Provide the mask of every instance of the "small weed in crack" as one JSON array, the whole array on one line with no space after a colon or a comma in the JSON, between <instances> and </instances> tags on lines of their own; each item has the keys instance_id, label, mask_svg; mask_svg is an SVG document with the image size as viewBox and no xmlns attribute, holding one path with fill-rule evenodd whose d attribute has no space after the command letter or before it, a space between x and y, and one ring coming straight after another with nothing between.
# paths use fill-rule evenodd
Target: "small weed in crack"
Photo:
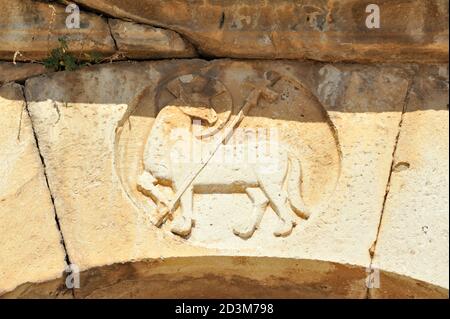
<instances>
[{"instance_id":1,"label":"small weed in crack","mask_svg":"<svg viewBox=\"0 0 450 319\"><path fill-rule=\"evenodd\" d=\"M62 37L58 39L59 43L59 47L52 50L49 57L43 60L44 66L48 69L55 71L73 71L81 67L100 63L103 58L101 54L93 52L89 54L85 53L83 54L86 60L87 61L83 61L76 57L72 54L68 52L69 49L66 37Z\"/></svg>"}]
</instances>

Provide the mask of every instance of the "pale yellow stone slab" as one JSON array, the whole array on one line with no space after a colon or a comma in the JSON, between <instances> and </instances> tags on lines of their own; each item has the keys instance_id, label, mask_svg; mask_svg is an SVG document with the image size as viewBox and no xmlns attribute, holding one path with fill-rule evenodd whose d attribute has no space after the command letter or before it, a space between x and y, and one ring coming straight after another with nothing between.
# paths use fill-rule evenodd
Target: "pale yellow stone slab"
<instances>
[{"instance_id":1,"label":"pale yellow stone slab","mask_svg":"<svg viewBox=\"0 0 450 319\"><path fill-rule=\"evenodd\" d=\"M156 273L165 274L165 259L215 256L268 257L275 260L292 259L300 262L272 275L289 281L289 269L305 274L296 278L298 287L311 287L285 296L309 296L308 290L315 286L317 295L365 297L367 289L365 284L366 270L371 260L369 250L376 237L398 129L410 77L402 68L341 65L335 66L288 62L250 62L183 60L146 63L118 63L31 79L25 86L29 109L46 165L50 185L70 260L86 273L84 280L85 289L76 290L77 296L87 296L106 283L98 279L106 265L144 260L150 272L154 261L161 260L162 266ZM144 149L158 110L175 97L167 89L177 79L188 83L196 78L192 73L214 78L222 83L232 97L234 112L238 112L252 91L251 82L278 74L281 78L271 87L278 95L273 103L262 97L240 124L244 129L278 127L282 140L299 157L302 167L302 197L312 214L308 220L292 215L297 226L284 237L273 236L280 222L271 204L264 213L260 225L247 240L233 234L233 227L251 222L252 205L248 195L235 193L235 188L218 186L216 194L209 194L210 188L194 194L194 225L186 239L173 233L173 221L167 221L159 228L152 224L155 204L138 189L138 177L143 171ZM228 268L216 269L215 261L198 268L207 283L209 273L227 273L223 280L233 280ZM236 269L235 275L264 284L269 277L259 277L244 266ZM331 271L336 271L336 264L344 267L340 274L342 281L327 282ZM189 268L179 266L179 279L189 275ZM229 101L222 96L214 106L222 109ZM169 188L160 188L169 196L174 196ZM314 284L305 282L306 278L315 278ZM116 266L118 273L127 269ZM346 288L338 287L344 280ZM183 122L174 122L182 128ZM178 209L174 216L181 216ZM311 265L316 259L317 267Z\"/></svg>"},{"instance_id":2,"label":"pale yellow stone slab","mask_svg":"<svg viewBox=\"0 0 450 319\"><path fill-rule=\"evenodd\" d=\"M0 119L0 284L0 295L10 291L23 284L45 282L61 278L65 269L65 254L61 241L61 235L57 227L54 209L44 175L42 163L37 149L30 119L27 112L21 86L14 83L0 87L0 108L2 115Z\"/></svg>"},{"instance_id":3,"label":"pale yellow stone slab","mask_svg":"<svg viewBox=\"0 0 450 319\"><path fill-rule=\"evenodd\" d=\"M389 289L384 289L384 283L388 286L390 280L403 276L410 277L418 281L417 286L427 288L437 296L448 296L449 272L449 159L448 68L446 64L437 66L421 67L410 94L407 110L404 116L396 151L389 191L386 202L375 254L374 267L390 273L380 284L380 289L373 289L374 296L387 297L394 295ZM422 296L413 289L402 291L402 285L394 288L405 297Z\"/></svg>"}]
</instances>

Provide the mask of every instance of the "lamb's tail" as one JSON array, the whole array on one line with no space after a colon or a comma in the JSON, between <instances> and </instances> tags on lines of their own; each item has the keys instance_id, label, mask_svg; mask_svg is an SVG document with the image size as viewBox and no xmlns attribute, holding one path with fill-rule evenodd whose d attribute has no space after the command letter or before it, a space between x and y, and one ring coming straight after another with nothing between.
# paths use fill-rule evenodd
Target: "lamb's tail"
<instances>
[{"instance_id":1,"label":"lamb's tail","mask_svg":"<svg viewBox=\"0 0 450 319\"><path fill-rule=\"evenodd\" d=\"M289 152L289 156L290 168L288 174L288 179L287 184L289 201L292 208L297 215L304 219L309 219L310 213L303 201L301 192L302 174L301 168L300 161L295 155Z\"/></svg>"}]
</instances>

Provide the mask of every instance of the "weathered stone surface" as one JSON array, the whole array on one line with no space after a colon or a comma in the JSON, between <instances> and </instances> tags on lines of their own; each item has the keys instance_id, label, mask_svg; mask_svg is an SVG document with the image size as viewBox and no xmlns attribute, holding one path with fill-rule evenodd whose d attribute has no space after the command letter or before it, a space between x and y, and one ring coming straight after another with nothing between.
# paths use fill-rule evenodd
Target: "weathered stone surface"
<instances>
[{"instance_id":1,"label":"weathered stone surface","mask_svg":"<svg viewBox=\"0 0 450 319\"><path fill-rule=\"evenodd\" d=\"M23 81L28 78L34 76L42 74L48 72L44 66L40 64L28 63L18 63L14 64L10 62L0 62L0 85L8 82L19 81Z\"/></svg>"},{"instance_id":2,"label":"weathered stone surface","mask_svg":"<svg viewBox=\"0 0 450 319\"><path fill-rule=\"evenodd\" d=\"M189 297L194 298L259 298L278 298L282 297L299 298L317 298L347 296L357 297L361 295L360 286L365 284L360 278L366 271L357 267L315 260L302 260L290 258L281 259L264 257L220 257L210 256L204 257L170 258L162 260L145 261L107 266L100 269L92 269L82 274L81 281L84 285L84 289L77 290L76 297L89 298L158 298L181 299Z\"/></svg>"},{"instance_id":3,"label":"weathered stone surface","mask_svg":"<svg viewBox=\"0 0 450 319\"><path fill-rule=\"evenodd\" d=\"M48 57L52 49L59 47L58 37L66 37L70 52L83 59L87 59L83 54L98 53L107 56L115 53L115 48L106 19L93 14L81 12L79 29L69 29L66 25L66 20L69 14L65 12L65 6L55 3L50 4L28 0L0 0L0 5L3 9L0 14L0 59L12 60L18 50L21 54L16 55L16 61L40 60Z\"/></svg>"},{"instance_id":4,"label":"weathered stone surface","mask_svg":"<svg viewBox=\"0 0 450 319\"><path fill-rule=\"evenodd\" d=\"M181 58L196 57L196 52L192 45L184 40L176 33L172 31L115 19L109 19L108 21L111 27L111 31L117 45L119 52L131 59L169 58Z\"/></svg>"},{"instance_id":5,"label":"weathered stone surface","mask_svg":"<svg viewBox=\"0 0 450 319\"><path fill-rule=\"evenodd\" d=\"M46 184L42 163L37 150L30 119L27 113L21 86L15 84L9 84L0 88L0 107L2 114L0 118L0 229L0 295L10 291L21 285L28 285L34 283L52 281L52 284L45 284L39 292L33 296L56 296L59 285L64 281L57 279L62 277L65 267L65 255L64 250L60 242L61 236L57 228L54 211L49 191ZM18 295L26 295L28 291L23 291Z\"/></svg>"},{"instance_id":6,"label":"weathered stone surface","mask_svg":"<svg viewBox=\"0 0 450 319\"><path fill-rule=\"evenodd\" d=\"M449 189L449 158L448 65L439 65L420 68L409 98L406 112L404 116L395 157L389 191L386 202L374 261L374 268L379 268L387 272L384 276L396 279L402 276L411 277L423 282L411 281L409 290L400 284L395 287L385 287L382 276L379 289L374 289L373 294L378 297L420 297L424 296L415 287L419 286L423 290L430 290L437 297L448 297L449 273L449 203L448 199Z\"/></svg>"},{"instance_id":7,"label":"weathered stone surface","mask_svg":"<svg viewBox=\"0 0 450 319\"><path fill-rule=\"evenodd\" d=\"M243 58L247 60L181 60L104 64L67 72L47 73L41 64L0 62L0 127L0 298L63 298L146 297L173 298L276 297L321 298L327 297L386 298L448 297L448 214L448 63L448 50L448 0L379 1L381 28L369 30L365 25L369 1L345 0L294 1L76 0L81 5L81 29L66 28L65 1L0 0L0 60L37 61L46 58L62 36L66 37L70 52L81 60L90 59L90 53L100 53L106 60L211 57ZM67 259L81 270L81 289L65 289L63 274ZM21 86L10 82L26 80L27 107ZM299 62L304 58L323 62ZM420 62L421 66L396 62Z\"/></svg>"},{"instance_id":8,"label":"weathered stone surface","mask_svg":"<svg viewBox=\"0 0 450 319\"><path fill-rule=\"evenodd\" d=\"M213 274L223 274L227 282L237 276L243 284L252 286L254 295L260 285L272 285L273 293L282 296L342 296L365 297L367 289L365 285L366 269L371 261L369 250L376 237L397 134L405 98L411 78L409 71L401 68L278 62L258 62L180 60L145 63L119 63L48 75L26 81L26 93L30 112L45 162L50 185L70 260L84 270L79 297L108 295L102 288L112 283L99 279L109 275L118 287L127 286L130 290L110 292L112 296L162 296L159 292L145 289L135 281L173 278L176 283L193 276L205 284L214 284ZM176 128L189 127L186 114L202 118L212 116L210 109L183 108L184 115L178 112L179 106L163 107L175 103L187 103L190 95L207 102L201 94L211 95L209 102L217 114L217 123L235 118L240 108L249 102L253 107L238 126L248 131L257 128L278 128L282 144L301 161L302 174L292 180L302 184L299 198L303 200L310 217L283 212L283 202L277 204L275 184L263 186L270 201L258 202L252 194L238 193L238 188L248 182L245 178L236 184L234 175L220 175L225 166L215 167L214 184L197 185L194 191L193 211L195 222L187 229L173 226L188 219L189 196L183 199L182 209L177 208L174 220L161 221L161 228L156 227L158 216L156 205L145 189L152 186L138 177L155 163L145 151L152 147L159 123L175 123ZM111 276L109 264L146 260L143 264L129 267L136 269L130 276L128 265L111 266L118 277ZM266 271L271 263L280 263L277 267L284 270L272 275L280 279L271 283ZM293 278L295 284L282 294L277 287L281 281L287 282ZM176 189L166 186L157 186L157 190L170 198ZM232 257L239 257L242 263L233 274ZM228 287L225 282L223 288L214 292L215 296L226 296ZM271 89L255 101L254 94L267 86ZM247 235L242 230L253 223L258 226ZM266 274L259 277L251 267L253 263ZM340 281L330 281L329 277L339 269ZM219 259L205 260L206 256L224 256L223 268ZM262 222L257 225L253 216L261 212ZM280 238L273 234L282 227L286 231ZM162 165L180 168L169 160ZM155 268L155 261L170 258ZM295 285L306 289L293 293ZM187 296L199 296L187 288ZM294 260L283 265L284 257ZM298 225L289 230L289 221ZM297 270L305 276L293 276ZM266 263L258 257L269 257Z\"/></svg>"},{"instance_id":9,"label":"weathered stone surface","mask_svg":"<svg viewBox=\"0 0 450 319\"><path fill-rule=\"evenodd\" d=\"M448 1L442 0L378 1L381 21L379 29L368 29L365 24L367 18L366 7L373 2L368 1L352 0L288 1L288 0L257 2L251 0L215 1L141 0L76 0L76 2L107 13L115 17L128 18L134 21L150 24L175 30L186 37L204 53L216 57L309 59L325 61L353 61L372 62L376 61L405 62L448 62Z\"/></svg>"},{"instance_id":10,"label":"weathered stone surface","mask_svg":"<svg viewBox=\"0 0 450 319\"><path fill-rule=\"evenodd\" d=\"M19 286L15 289L0 296L0 299L73 299L74 295L71 289L67 289L65 281L66 278L61 278L61 275L59 278L51 280L44 281L39 283L33 282L26 283Z\"/></svg>"}]
</instances>

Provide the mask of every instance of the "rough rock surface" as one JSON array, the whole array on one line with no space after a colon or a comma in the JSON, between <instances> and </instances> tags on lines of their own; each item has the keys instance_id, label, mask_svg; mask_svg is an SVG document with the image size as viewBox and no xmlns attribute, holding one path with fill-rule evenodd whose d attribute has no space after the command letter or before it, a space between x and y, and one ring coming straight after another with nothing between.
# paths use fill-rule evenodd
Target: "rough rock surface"
<instances>
[{"instance_id":1,"label":"rough rock surface","mask_svg":"<svg viewBox=\"0 0 450 319\"><path fill-rule=\"evenodd\" d=\"M114 17L127 18L136 21L166 28L179 32L197 46L202 53L217 57L310 59L325 61L396 62L448 62L448 1L444 0L378 1L381 20L379 29L368 29L365 24L368 14L365 9L371 2L367 1L353 0L287 1L289 0L259 2L236 0L228 1L128 0L76 0L75 2L106 13Z\"/></svg>"},{"instance_id":2,"label":"rough rock surface","mask_svg":"<svg viewBox=\"0 0 450 319\"><path fill-rule=\"evenodd\" d=\"M154 271L155 278L166 278L173 261L162 262L160 270L152 270L153 261L181 256L180 265L190 262L192 256L200 260L208 256L242 256L242 263L252 262L252 257L289 258L306 261L299 266L304 273L322 282L338 264L346 284L344 289L336 289L337 283L332 283L321 291L322 295L364 297L367 289L365 285L366 269L371 263L369 250L376 238L395 144L406 96L412 77L409 68L276 62L250 62L183 60L146 63L123 63L93 67L81 71L67 72L32 79L25 84L29 109L46 165L49 182L70 259L84 271L83 278L86 288L75 291L78 297L96 295L107 265L135 260L148 260L141 270L132 273L129 285L140 278L145 281L146 273ZM242 127L249 128L272 126L279 127L284 141L301 159L303 171L302 194L312 216L307 220L296 218L297 227L284 237L275 237L273 233L280 221L270 206L264 214L261 224L251 237L245 240L233 234L233 226L248 223L252 209L251 203L245 195L219 189L216 194L200 191L194 195L195 225L186 239L171 233L172 221L166 221L159 230L152 222L155 204L138 189L138 176L142 173L146 140L160 108L170 100L165 87L170 87L173 80L192 73L215 77L227 87L234 101L233 114L237 112L251 92L247 84L263 79L266 73L282 75L272 89L280 94L273 104L262 98L242 122ZM214 270L202 264L199 281L212 283L211 273L227 273L226 268ZM247 280L256 280L263 285L268 280L247 274L245 267L233 274ZM172 280L178 282L191 275L187 267L177 271ZM128 266L118 266L113 269L127 277ZM306 260L323 261L324 268L311 266ZM135 296L144 296L145 291L129 287ZM305 289L302 296L312 296L315 292ZM277 274L281 278L290 271Z\"/></svg>"},{"instance_id":3,"label":"rough rock surface","mask_svg":"<svg viewBox=\"0 0 450 319\"><path fill-rule=\"evenodd\" d=\"M290 258L246 257L200 257L172 258L113 265L87 271L82 274L81 281L85 285L84 289L76 290L76 297L83 298L137 298L141 297L179 299L188 297L197 298L253 298L278 298L282 297L299 298L317 298L347 296L352 297L364 297L361 287L365 282L360 278L365 275L365 270L358 267L314 260L302 260Z\"/></svg>"},{"instance_id":4,"label":"rough rock surface","mask_svg":"<svg viewBox=\"0 0 450 319\"><path fill-rule=\"evenodd\" d=\"M42 74L49 71L41 64L19 63L14 64L10 62L0 62L0 85L8 82L19 81L23 81L30 77Z\"/></svg>"},{"instance_id":5,"label":"rough rock surface","mask_svg":"<svg viewBox=\"0 0 450 319\"><path fill-rule=\"evenodd\" d=\"M86 59L83 54L98 53L107 56L115 52L114 43L106 19L93 14L81 12L79 29L70 29L66 27L66 20L69 14L65 12L65 7L56 3L46 3L28 0L15 1L5 0L0 0L0 5L3 9L0 14L0 59L12 60L18 50L21 54L16 54L16 61L22 61L39 60L48 57L52 49L59 47L58 38L63 37L67 39L69 50L77 56Z\"/></svg>"},{"instance_id":6,"label":"rough rock surface","mask_svg":"<svg viewBox=\"0 0 450 319\"><path fill-rule=\"evenodd\" d=\"M133 59L168 58L187 58L196 56L196 52L192 45L185 41L176 33L172 31L115 19L109 19L112 35L117 45L118 51L123 54L128 58Z\"/></svg>"},{"instance_id":7,"label":"rough rock surface","mask_svg":"<svg viewBox=\"0 0 450 319\"><path fill-rule=\"evenodd\" d=\"M49 191L47 187L41 160L37 149L30 119L27 112L21 86L13 83L0 87L0 109L2 113L0 120L0 231L0 295L28 283L50 282L41 287L33 296L48 297L57 295L62 281L57 279L62 277L65 267L65 253L61 242L61 235L57 227L54 210ZM29 288L21 289L21 295L29 295Z\"/></svg>"},{"instance_id":8,"label":"rough rock surface","mask_svg":"<svg viewBox=\"0 0 450 319\"><path fill-rule=\"evenodd\" d=\"M448 65L421 66L412 88L403 120L395 155L389 191L385 206L374 262L374 267L390 273L384 275L393 277L408 276L423 282L414 286L426 287L423 281L437 286L447 290L448 296L449 274L449 237L449 204L448 200L449 188L449 165L448 82ZM392 287L383 287L383 278L381 278L381 289L372 290L376 296L389 297L396 296L396 289ZM402 297L415 297L418 292L414 289L410 289Z\"/></svg>"},{"instance_id":9,"label":"rough rock surface","mask_svg":"<svg viewBox=\"0 0 450 319\"><path fill-rule=\"evenodd\" d=\"M195 57L197 53L193 46L174 31L157 28L149 26L116 19L107 19L95 14L80 10L80 29L71 29L66 26L66 21L70 13L65 11L66 7L56 2L45 3L28 0L14 1L1 0L0 4L7 10L1 13L0 26L0 59L21 61L42 60L50 55L51 50L60 46L58 40L61 36L66 38L68 46L68 51L81 60L89 60L99 55L106 59L116 60L125 58L138 59L183 58Z\"/></svg>"}]
</instances>

